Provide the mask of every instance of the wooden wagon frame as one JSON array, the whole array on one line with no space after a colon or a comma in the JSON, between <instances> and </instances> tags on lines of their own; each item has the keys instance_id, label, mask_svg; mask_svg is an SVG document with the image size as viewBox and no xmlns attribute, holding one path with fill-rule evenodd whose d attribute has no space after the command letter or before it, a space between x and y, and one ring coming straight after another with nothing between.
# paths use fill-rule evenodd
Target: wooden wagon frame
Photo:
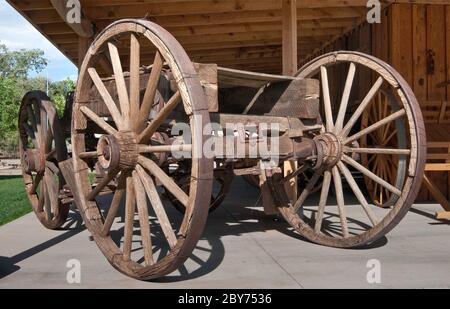
<instances>
[{"instance_id":1,"label":"wooden wagon frame","mask_svg":"<svg viewBox=\"0 0 450 309\"><path fill-rule=\"evenodd\" d=\"M59 119L54 107L45 94L34 90L24 97L20 112L19 127L23 175L29 197L38 218L47 227L53 229L63 227L71 204L75 204L99 248L111 264L121 272L138 279L154 279L171 273L186 261L202 234L208 214L222 202L235 175L245 176L248 181L261 189L265 213L281 214L297 233L318 244L343 248L359 247L374 242L395 227L408 211L420 188L426 157L426 143L422 114L412 90L396 70L379 59L357 52L340 51L321 56L306 63L298 70L298 21L297 10L321 7L316 1L261 1L260 6L281 6L275 15L282 21L282 52L283 76L240 70L238 63L231 69L213 64L194 63L175 37L156 23L145 19L121 19L103 27L104 21L91 21L84 14L80 24L68 25L77 35L77 56L70 58L79 62L79 77L75 93L68 97L64 118ZM42 11L45 6L64 17L69 13L64 1L36 1L32 3L10 0L12 4L32 22L44 18ZM352 86L363 71L374 77L367 94L359 99L352 96ZM276 158L258 152L251 154L249 146L267 143L274 136L278 137ZM336 98L330 91L335 83L330 74L334 69L348 72L341 91ZM212 157L204 155L206 141L221 135L231 138L232 144L214 144ZM378 175L368 169L369 162L388 161L391 168ZM366 220L348 218L346 208L357 202ZM99 0L95 11L103 17L102 5L119 6L125 11L127 4ZM226 1L217 5L226 11L229 4L253 7L256 1ZM170 1L158 4L162 15L184 1ZM361 4L365 1L327 1L323 6L342 8L350 2ZM59 28L41 24L43 34L58 33ZM190 125L182 134L174 133L174 127L182 123ZM194 1L187 11L198 10L203 1ZM336 207L328 203L332 182ZM354 193L355 201L349 202L344 190ZM241 12L240 17L251 19L254 12ZM318 192L318 201L307 200L314 192ZM244 152L239 158L234 150L241 146ZM205 41L197 47L218 43ZM263 126L276 123L275 130ZM158 1L144 1L149 7ZM379 135L384 136L383 143L377 143ZM195 18L190 15L185 20L194 22ZM230 125L231 131L220 129ZM198 57L208 60L207 54Z\"/></svg>"}]
</instances>

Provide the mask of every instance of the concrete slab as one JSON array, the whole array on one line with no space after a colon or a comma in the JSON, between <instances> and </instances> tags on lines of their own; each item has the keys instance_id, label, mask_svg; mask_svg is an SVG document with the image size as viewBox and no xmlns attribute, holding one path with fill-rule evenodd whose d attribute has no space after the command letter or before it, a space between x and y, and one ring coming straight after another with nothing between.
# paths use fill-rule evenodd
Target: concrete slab
<instances>
[{"instance_id":1,"label":"concrete slab","mask_svg":"<svg viewBox=\"0 0 450 309\"><path fill-rule=\"evenodd\" d=\"M448 223L435 220L433 214L440 209L438 205L416 205L400 225L386 237L370 248L357 250L342 250L322 247L305 241L290 231L286 223L266 218L258 207L259 192L239 179L234 183L232 191L224 205L210 216L204 235L193 255L181 270L157 282L142 282L127 278L112 268L103 257L74 213L69 231L48 231L41 227L32 214L0 228L0 288L214 288L450 288L450 227ZM78 285L69 285L66 280L67 261L71 259L80 260L82 269L82 282ZM367 263L372 258L381 262L381 284L370 285L365 278L369 270ZM349 212L357 211L350 206Z\"/></svg>"}]
</instances>

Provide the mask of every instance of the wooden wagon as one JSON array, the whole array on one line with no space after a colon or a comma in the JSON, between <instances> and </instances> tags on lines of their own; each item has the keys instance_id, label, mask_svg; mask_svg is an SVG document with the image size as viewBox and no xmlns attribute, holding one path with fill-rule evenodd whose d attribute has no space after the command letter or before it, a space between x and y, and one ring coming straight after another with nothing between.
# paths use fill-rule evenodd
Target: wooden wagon
<instances>
[{"instance_id":1,"label":"wooden wagon","mask_svg":"<svg viewBox=\"0 0 450 309\"><path fill-rule=\"evenodd\" d=\"M380 60L362 53L341 51L321 56L297 69L297 9L313 11L321 5L313 1L223 1L164 1L155 5L158 1L98 1L87 3L81 24L70 25L69 31L77 32L79 76L75 93L68 98L65 116L59 120L51 101L41 92L30 92L24 97L20 113L19 125L23 173L27 191L37 217L48 229L60 228L66 220L71 204L75 204L99 248L111 264L121 272L138 279L154 279L171 273L186 261L202 234L208 214L222 202L235 175L242 176L261 189L266 213L280 213L296 232L315 243L340 248L358 247L372 243L390 231L407 213L419 190L426 156L426 143L422 116L414 95L407 83L392 67ZM239 70L241 64L238 58L228 69L218 65L194 63L177 39L168 31L149 19L121 19L108 25L105 20L112 17L145 17L140 8L148 8L153 20L185 26L174 30L177 34L187 29L193 37L180 35L198 60L222 64L248 43L223 38L225 34L198 36L196 31L221 31L206 14L210 14L226 27L235 28L226 17L228 13L247 22L248 38L257 47L270 50L271 26L250 22L274 20L280 24L281 53L273 51L283 61L284 75L266 74L282 66L266 61L263 52L244 58L251 68L261 68L262 74ZM68 26L42 22L47 18L57 19L68 13L65 1L9 1L53 40L61 39L59 46L74 60L57 31ZM343 13L350 2L358 3L358 19L367 11L362 1L321 1L323 7L336 7ZM363 73L372 77L373 81L364 80L370 90L359 99L352 94L353 85ZM366 167L375 162L389 162L390 168L374 172ZM365 218L352 218L347 215L348 207L359 207ZM337 70L348 72L344 80L333 80L330 76ZM251 28L265 26L260 38L252 37ZM266 146L277 153L260 151ZM340 84L341 92L329 91ZM245 30L238 35L243 40L246 36ZM307 198L317 192L317 200ZM172 16L176 10L185 14ZM98 19L88 20L89 13ZM270 12L255 10L258 6ZM382 135L384 143L377 142Z\"/></svg>"}]
</instances>

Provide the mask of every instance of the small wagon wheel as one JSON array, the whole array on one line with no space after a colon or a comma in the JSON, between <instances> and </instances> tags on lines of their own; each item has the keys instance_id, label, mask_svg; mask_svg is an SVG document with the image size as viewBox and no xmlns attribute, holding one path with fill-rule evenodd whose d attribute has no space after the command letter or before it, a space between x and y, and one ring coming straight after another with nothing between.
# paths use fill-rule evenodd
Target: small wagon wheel
<instances>
[{"instance_id":1,"label":"small wagon wheel","mask_svg":"<svg viewBox=\"0 0 450 309\"><path fill-rule=\"evenodd\" d=\"M211 200L210 204L209 213L214 212L224 201L230 189L232 182L234 178L234 173L230 170L224 170L222 171L216 171L214 174L213 188L211 196ZM190 188L191 176L189 175L183 175L179 177L176 177L176 182L185 192L189 192ZM186 208L174 195L169 192L166 192L166 196L170 201L176 209L182 213L185 213Z\"/></svg>"},{"instance_id":2,"label":"small wagon wheel","mask_svg":"<svg viewBox=\"0 0 450 309\"><path fill-rule=\"evenodd\" d=\"M19 127L19 148L22 165L22 173L26 186L26 191L33 209L39 220L46 228L53 229L60 228L66 221L70 206L61 204L60 193L64 186L64 180L59 170L58 163L67 159L67 150L55 108L48 97L42 92L38 91L34 91L26 94L23 99L20 109L18 129Z\"/></svg>"},{"instance_id":3,"label":"small wagon wheel","mask_svg":"<svg viewBox=\"0 0 450 309\"><path fill-rule=\"evenodd\" d=\"M401 189L407 174L407 158L403 156L381 154L377 155L363 153L361 156L362 165L365 166L376 174L381 176L389 183L393 184L399 189ZM372 145L382 148L398 148L403 149L407 147L406 140L406 129L404 123L401 119L397 119L396 121L378 129L361 138L361 148L368 148ZM395 112L400 109L394 95L389 91L380 90L363 114L361 124L361 130L368 128L371 123L377 122L389 116L393 111ZM394 205L398 199L397 196L368 177L364 176L367 189L374 204L381 207L390 207Z\"/></svg>"},{"instance_id":4,"label":"small wagon wheel","mask_svg":"<svg viewBox=\"0 0 450 309\"><path fill-rule=\"evenodd\" d=\"M421 179L424 169L426 149L426 140L423 120L419 105L411 89L402 77L390 66L374 57L355 52L336 52L319 57L303 67L298 74L300 78L320 78L322 87L324 122L323 132L313 137L321 153L318 161L311 165L315 173L310 183L300 194L296 203L289 203L282 185L283 181L272 180L273 193L282 205L279 209L283 216L298 233L315 243L333 247L348 248L362 246L373 242L383 236L399 223L409 210L416 197L421 185ZM358 155L366 153L374 155L389 155L407 158L408 173L400 189L358 162ZM405 148L381 148L377 145L366 148L359 147L362 137L397 120L403 121L407 130ZM368 127L362 130L356 130L360 118L380 89L388 89L394 94L399 107L382 120L368 123ZM364 192L365 185L360 186L353 176L355 172L361 173L396 196L397 200L392 209L384 209L369 205ZM374 84L362 102L352 108L349 101L356 70L367 70L376 76ZM329 69L337 64L349 66L349 70L342 98L337 102L332 102L328 76ZM319 202L307 201L314 183L322 176L324 177ZM349 202L350 195L344 195L343 178L349 184L348 193L352 192L356 200ZM331 200L329 193L332 182L335 189L335 201Z\"/></svg>"},{"instance_id":5,"label":"small wagon wheel","mask_svg":"<svg viewBox=\"0 0 450 309\"><path fill-rule=\"evenodd\" d=\"M190 255L202 233L207 218L212 186L213 161L202 156L203 143L210 136L203 130L210 119L205 96L197 74L192 63L179 43L166 31L154 23L141 20L121 20L107 27L92 44L82 65L75 96L72 137L75 178L80 201L77 205L98 246L111 264L122 273L140 280L151 280L171 273L184 263ZM159 154L164 153L169 156L179 150L191 168L190 190L187 194L169 175L170 167L161 162ZM167 135L167 126L182 121L190 125L187 134L191 136L191 144L175 145L152 144L153 135L161 132ZM174 77L174 92L161 110L149 119L163 66L169 67ZM106 54L111 61L118 98L115 102L96 70L96 64ZM97 161L107 173L107 177L93 189L89 184L89 170L86 161ZM110 114L110 118L106 120L95 112L95 106L90 106L89 90L94 86L100 94ZM184 215L169 213L170 207L163 204L162 188L171 192L186 208ZM145 84L145 94L140 98L140 65L145 61L144 52L153 52L151 72ZM113 193L110 208L96 202L99 194L115 178L117 186ZM87 149L86 144L88 123L94 122L100 130L94 134L99 137L97 150ZM122 63L130 62L129 84L126 79ZM130 56L120 58L118 50L128 51ZM121 216L123 220L115 220Z\"/></svg>"}]
</instances>

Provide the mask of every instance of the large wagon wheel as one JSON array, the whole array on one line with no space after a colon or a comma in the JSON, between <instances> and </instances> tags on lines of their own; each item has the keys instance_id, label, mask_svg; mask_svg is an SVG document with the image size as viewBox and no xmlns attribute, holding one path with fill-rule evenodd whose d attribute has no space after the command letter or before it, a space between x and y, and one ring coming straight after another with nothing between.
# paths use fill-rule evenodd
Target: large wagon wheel
<instances>
[{"instance_id":1,"label":"large wagon wheel","mask_svg":"<svg viewBox=\"0 0 450 309\"><path fill-rule=\"evenodd\" d=\"M361 163L377 175L379 175L389 183L393 184L399 189L401 189L405 180L407 172L407 158L403 156L381 154L377 155L365 153L361 154ZM372 144L382 148L398 148L403 149L407 147L406 138L406 131L404 123L400 118L362 137L360 147L365 148L369 148ZM389 91L381 90L374 98L372 102L363 114L361 124L361 131L369 127L371 123L377 122L389 116L393 112L400 110L394 95ZM397 196L368 177L364 176L367 189L374 204L381 207L392 207L398 199Z\"/></svg>"},{"instance_id":2,"label":"large wagon wheel","mask_svg":"<svg viewBox=\"0 0 450 309\"><path fill-rule=\"evenodd\" d=\"M23 99L20 109L18 129L19 127L19 146L20 156L22 163L22 173L26 186L26 191L33 209L39 220L44 226L50 229L56 229L61 227L65 222L67 218L70 206L61 204L60 193L64 185L64 180L59 170L58 163L67 159L67 150L55 108L48 97L42 92L38 91L34 91L26 94Z\"/></svg>"},{"instance_id":3,"label":"large wagon wheel","mask_svg":"<svg viewBox=\"0 0 450 309\"><path fill-rule=\"evenodd\" d=\"M75 98L72 141L76 184L80 198L79 207L87 225L97 244L110 263L121 272L136 279L149 280L169 274L178 268L190 255L202 233L208 213L209 200L211 195L213 163L202 156L203 143L209 136L202 130L209 121L206 99L197 74L192 63L179 43L166 31L154 23L141 20L123 20L114 23L102 32L90 48L81 68ZM158 159L160 152L169 155L177 151L182 151L191 168L190 191L186 194L168 174L170 168ZM183 133L192 134L192 144L179 146L152 144L153 136L161 131L167 132L167 126L174 122L185 120L190 126L190 131ZM149 119L163 65L169 66L176 82L175 92L153 119ZM104 54L110 54L119 101L114 101L100 78L95 66ZM171 192L187 208L184 215L171 216L161 199L161 187ZM140 66L144 59L143 53L149 51L156 53L152 61L151 73L146 84L145 95L140 99ZM100 94L112 118L107 121L97 114L90 105L89 89L94 86ZM106 178L93 189L89 184L89 170L85 161L98 161L107 174ZM87 122L94 122L100 130L95 136L101 135L96 152L86 148ZM97 196L115 178L117 183L109 210L101 207L104 203L96 203ZM130 52L129 86L126 81L118 49L123 47ZM123 222L117 222L116 218L120 213L122 199L125 199ZM134 220L136 207L139 220ZM139 221L140 232L134 229ZM151 203L151 208L147 203L147 197Z\"/></svg>"},{"instance_id":4,"label":"large wagon wheel","mask_svg":"<svg viewBox=\"0 0 450 309\"><path fill-rule=\"evenodd\" d=\"M337 52L322 56L305 65L300 71L299 78L321 78L324 120L323 133L314 137L321 150L320 162L315 162L315 175L305 190L301 192L297 201L291 204L285 196L281 182L274 183L274 194L281 202L280 212L296 231L313 242L328 246L346 248L361 246L371 243L388 233L405 215L414 201L420 188L425 163L426 141L423 120L418 103L411 89L402 77L391 67L382 61L370 56L355 52ZM358 162L358 155L366 153L372 155L389 155L406 158L408 166L408 173L401 187L397 187ZM366 149L359 146L364 136L399 119L403 122L407 131L405 148L382 148L375 144ZM362 130L356 130L358 121L380 89L388 89L394 94L399 108L383 119L368 123L368 127ZM397 200L392 209L384 209L369 205L364 193L364 183L361 187L353 177L356 171L361 173L396 196ZM356 70L367 70L376 77L376 81L360 104L350 109L350 98ZM336 64L349 66L349 71L342 98L337 102L331 102L328 72ZM307 203L311 188L323 174L324 179L318 204L314 201ZM345 179L357 201L349 202L349 196L344 194L343 179ZM332 201L327 205L332 181L334 184L336 201ZM346 214L351 213L351 218Z\"/></svg>"}]
</instances>

